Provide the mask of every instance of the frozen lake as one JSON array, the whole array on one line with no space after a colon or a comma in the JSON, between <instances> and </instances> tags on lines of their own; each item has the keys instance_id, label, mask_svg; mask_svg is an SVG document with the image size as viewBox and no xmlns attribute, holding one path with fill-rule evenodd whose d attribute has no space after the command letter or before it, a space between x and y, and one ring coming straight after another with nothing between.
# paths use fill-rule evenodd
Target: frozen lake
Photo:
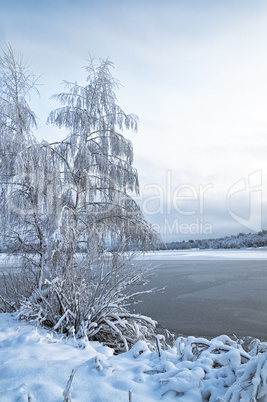
<instances>
[{"instance_id":1,"label":"frozen lake","mask_svg":"<svg viewBox=\"0 0 267 402\"><path fill-rule=\"evenodd\" d=\"M242 336L248 335L267 340L267 249L254 250L224 250L220 251L208 250L168 251L153 253L148 253L143 257L139 257L134 264L149 265L156 276L152 278L148 287L161 287L166 286L165 292L145 296L144 301L136 306L134 310L156 319L161 325L178 334L205 336L211 337L222 334Z\"/></svg>"},{"instance_id":2,"label":"frozen lake","mask_svg":"<svg viewBox=\"0 0 267 402\"><path fill-rule=\"evenodd\" d=\"M222 334L242 336L248 335L267 340L267 249L254 249L250 250L200 250L178 251L163 251L155 253L149 253L135 260L133 264L149 266L154 275L146 288L161 288L166 286L166 291L143 296L143 302L135 306L135 311L150 316L155 319L164 327L177 334L213 337ZM7 263L0 254L0 274L9 271L11 264L17 273L19 268L15 258Z\"/></svg>"}]
</instances>

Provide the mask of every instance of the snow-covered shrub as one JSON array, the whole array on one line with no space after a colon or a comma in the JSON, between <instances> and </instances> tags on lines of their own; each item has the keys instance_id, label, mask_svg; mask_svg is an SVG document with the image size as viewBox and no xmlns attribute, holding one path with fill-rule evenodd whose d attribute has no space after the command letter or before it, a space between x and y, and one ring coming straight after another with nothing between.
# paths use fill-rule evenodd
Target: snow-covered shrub
<instances>
[{"instance_id":1,"label":"snow-covered shrub","mask_svg":"<svg viewBox=\"0 0 267 402\"><path fill-rule=\"evenodd\" d=\"M116 257L116 267L110 255L105 257L105 265L102 270L98 267L84 270L78 274L82 264L81 260L75 271L75 282L73 283L56 278L51 281L46 280L42 289L36 288L30 297L22 299L17 314L18 318L36 322L57 331L78 337L93 340L97 340L113 348L118 352L128 350L138 339L149 339L155 334L156 322L148 317L128 312L127 306L132 299L138 297L143 292L129 293L129 289L140 283L144 280L144 268L134 272L131 265L125 266L125 256ZM123 266L117 266L120 259Z\"/></svg>"},{"instance_id":2,"label":"snow-covered shrub","mask_svg":"<svg viewBox=\"0 0 267 402\"><path fill-rule=\"evenodd\" d=\"M265 401L267 397L267 344L254 339L244 348L245 342L238 340L234 341L227 336L225 335L209 340L202 338L196 338L191 336L187 338L180 337L175 342L174 346L166 350L158 357L157 351L149 359L153 364L151 369L144 372L152 377L160 383L162 396L168 395L186 400L218 402L219 401L230 402Z\"/></svg>"}]
</instances>

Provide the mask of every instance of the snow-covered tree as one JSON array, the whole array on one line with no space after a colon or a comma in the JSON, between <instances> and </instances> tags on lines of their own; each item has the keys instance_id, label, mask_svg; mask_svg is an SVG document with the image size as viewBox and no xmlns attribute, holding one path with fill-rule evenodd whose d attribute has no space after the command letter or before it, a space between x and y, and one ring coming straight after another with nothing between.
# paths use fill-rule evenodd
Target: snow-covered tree
<instances>
[{"instance_id":1,"label":"snow-covered tree","mask_svg":"<svg viewBox=\"0 0 267 402\"><path fill-rule=\"evenodd\" d=\"M20 317L34 319L58 330L100 340L119 349L125 349L136 340L154 332L154 323L151 319L130 314L126 306L134 296L128 290L144 279L144 270L134 271L129 264L135 250L144 251L159 241L158 236L144 219L139 207L130 195L139 192L138 174L132 165L133 159L132 143L121 134L123 129L137 130L137 116L125 113L117 103L115 91L119 85L111 73L112 62L104 59L97 67L92 60L86 69L88 74L86 86L81 86L76 83L65 83L66 91L53 97L61 103L61 107L50 114L48 122L66 129L69 133L64 141L57 143L29 143L16 154L14 175L9 181L9 203L17 217L11 229L13 249L22 259L28 286L21 288L20 281L15 291Z\"/></svg>"},{"instance_id":2,"label":"snow-covered tree","mask_svg":"<svg viewBox=\"0 0 267 402\"><path fill-rule=\"evenodd\" d=\"M31 109L28 103L33 92L37 92L35 75L30 71L26 61L21 54L15 52L11 46L7 45L0 58L0 169L1 207L1 240L10 254L19 256L23 274L20 279L15 276L8 283L8 287L13 295L23 294L28 297L34 289L35 283L39 282L45 259L45 247L47 235L51 233L51 227L48 223L48 220L52 221L50 214L45 214L41 201L52 198L45 195L47 180L53 168L48 157L49 152L39 146L32 132L32 128L37 128L35 113ZM17 307L20 300L16 300Z\"/></svg>"},{"instance_id":3,"label":"snow-covered tree","mask_svg":"<svg viewBox=\"0 0 267 402\"><path fill-rule=\"evenodd\" d=\"M36 124L36 118L28 103L32 92L37 90L35 85L36 81L34 74L30 71L26 61L20 53L18 56L9 44L2 51L2 56L0 56L0 148L0 159L1 177L10 177L14 172L14 162L17 154L29 144L33 139L31 130Z\"/></svg>"},{"instance_id":4,"label":"snow-covered tree","mask_svg":"<svg viewBox=\"0 0 267 402\"><path fill-rule=\"evenodd\" d=\"M10 243L10 239L5 239L7 224L7 217L9 220L10 226L14 226L17 219L16 215L12 213L12 208L8 210L7 205L7 192L10 181L14 179L15 171L16 159L20 153L30 144L34 141L31 129L36 126L36 118L28 103L33 91L37 91L36 86L36 79L34 75L30 70L26 62L21 54L16 54L9 44L2 51L2 55L0 55L0 183L1 199L0 212L2 225L1 232L2 242Z\"/></svg>"},{"instance_id":5,"label":"snow-covered tree","mask_svg":"<svg viewBox=\"0 0 267 402\"><path fill-rule=\"evenodd\" d=\"M61 282L53 285L64 298L58 296L58 321L55 325L67 329L74 326L75 330L91 336L98 334L102 341L111 334L127 345L126 337L121 334L130 330L127 341L133 341L137 336L137 328L132 324L126 325L127 320L138 321L137 317L131 317L124 306L129 297L124 295L125 289L139 282L144 273L132 272L126 264L132 258L131 247L144 251L158 241L158 236L144 219L139 207L128 193L139 191L137 171L132 167L133 157L132 143L121 134L123 129L137 130L137 116L126 114L117 103L115 91L120 84L114 79L110 71L112 64L109 60L103 60L97 67L92 60L86 69L88 74L86 86L65 82L66 92L53 96L61 103L61 107L50 114L48 122L69 130L68 138L53 147L60 165L61 199L59 222L50 244L51 250L50 270L53 278L60 278ZM107 253L107 246L117 244L117 250ZM146 322L146 329L151 326L151 320L145 321L143 317L140 322Z\"/></svg>"},{"instance_id":6,"label":"snow-covered tree","mask_svg":"<svg viewBox=\"0 0 267 402\"><path fill-rule=\"evenodd\" d=\"M112 64L109 60L104 60L96 68L92 60L86 69L88 74L86 87L81 86L76 83L65 82L67 91L53 97L61 102L62 107L52 112L49 117L49 122L60 127L64 127L70 131L66 139L54 148L61 161L63 184L67 190L63 192L64 206L61 217L64 221L64 233L69 224L75 244L70 247L70 236L68 240L70 254L68 264L72 264L74 253L70 250L84 249L90 247L91 241L96 237L99 244L119 242L120 249L123 243L127 248L138 244L139 248L144 249L151 246L151 242L155 239L155 233L143 218L139 207L130 196L129 192L139 192L137 171L132 167L133 157L132 143L121 134L122 129L130 129L137 130L137 116L126 114L117 103L115 91L119 84L113 77L110 71Z\"/></svg>"}]
</instances>

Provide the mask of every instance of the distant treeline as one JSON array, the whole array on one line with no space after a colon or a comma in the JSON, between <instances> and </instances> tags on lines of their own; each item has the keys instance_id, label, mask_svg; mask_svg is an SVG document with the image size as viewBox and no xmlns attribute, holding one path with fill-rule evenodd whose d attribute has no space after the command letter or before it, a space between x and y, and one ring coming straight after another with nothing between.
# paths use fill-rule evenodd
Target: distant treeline
<instances>
[{"instance_id":1,"label":"distant treeline","mask_svg":"<svg viewBox=\"0 0 267 402\"><path fill-rule=\"evenodd\" d=\"M194 248L203 249L239 249L253 247L255 248L260 247L267 247L267 229L257 233L251 233L247 234L241 233L235 236L228 236L219 238L211 239L201 239L184 241L180 241L168 243L165 243L164 249L171 250L190 249Z\"/></svg>"},{"instance_id":2,"label":"distant treeline","mask_svg":"<svg viewBox=\"0 0 267 402\"><path fill-rule=\"evenodd\" d=\"M163 243L156 249L161 250L172 250L195 249L235 249L250 248L267 247L267 229L257 233L251 233L247 234L241 233L235 236L235 235L212 239L202 239L183 241L172 242L170 243ZM116 245L106 247L108 251L116 251L120 250L120 246ZM139 250L138 245L129 244L127 250ZM8 252L8 248L0 244L0 253ZM77 252L81 252L84 250L78 249Z\"/></svg>"}]
</instances>

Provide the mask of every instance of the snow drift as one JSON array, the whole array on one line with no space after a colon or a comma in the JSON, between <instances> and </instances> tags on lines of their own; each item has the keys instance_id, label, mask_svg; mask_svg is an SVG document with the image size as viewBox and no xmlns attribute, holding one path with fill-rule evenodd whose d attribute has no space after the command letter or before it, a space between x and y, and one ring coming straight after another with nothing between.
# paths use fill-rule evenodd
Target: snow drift
<instances>
[{"instance_id":1,"label":"snow drift","mask_svg":"<svg viewBox=\"0 0 267 402\"><path fill-rule=\"evenodd\" d=\"M133 401L142 401L146 402L158 400L170 401L176 399L183 402L220 401L267 401L267 344L256 339L234 340L225 335L209 340L202 338L189 337L185 338L179 337L172 347L163 347L163 339L159 335L154 346L140 340L126 353L115 355L112 349L101 345L97 342L88 342L62 336L28 324L22 321L15 321L11 314L0 314L0 402L27 401L50 402L68 400L77 401L128 401L131 394Z\"/></svg>"}]
</instances>

